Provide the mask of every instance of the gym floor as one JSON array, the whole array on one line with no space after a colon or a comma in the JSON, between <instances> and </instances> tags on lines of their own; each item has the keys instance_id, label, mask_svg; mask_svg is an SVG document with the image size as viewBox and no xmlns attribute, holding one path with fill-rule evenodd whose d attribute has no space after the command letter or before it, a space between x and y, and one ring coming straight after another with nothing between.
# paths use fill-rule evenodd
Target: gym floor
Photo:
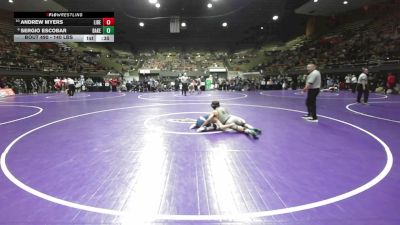
<instances>
[{"instance_id":1,"label":"gym floor","mask_svg":"<svg viewBox=\"0 0 400 225\"><path fill-rule=\"evenodd\" d=\"M0 190L0 224L14 225L103 224L118 225L145 224L177 224L226 225L230 224L305 225L400 225L400 166L400 96L388 96L371 93L369 105L355 104L355 94L345 91L338 93L321 93L317 100L319 123L310 123L301 118L305 110L305 97L298 91L230 92L213 91L182 97L179 92L157 93L78 93L73 97L57 94L22 95L0 99L0 143L1 159ZM191 124L186 121L211 112L210 102L216 99L233 114L244 118L247 122L263 131L258 141L240 133L230 132L215 132L199 133L189 129Z\"/></svg>"}]
</instances>

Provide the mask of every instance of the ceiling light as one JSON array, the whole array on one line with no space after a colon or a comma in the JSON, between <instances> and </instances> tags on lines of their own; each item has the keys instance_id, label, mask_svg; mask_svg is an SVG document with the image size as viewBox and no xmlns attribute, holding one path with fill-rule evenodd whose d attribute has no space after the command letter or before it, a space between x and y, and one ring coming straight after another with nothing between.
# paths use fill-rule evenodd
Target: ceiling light
<instances>
[{"instance_id":1,"label":"ceiling light","mask_svg":"<svg viewBox=\"0 0 400 225\"><path fill-rule=\"evenodd\" d=\"M317 3L318 1L319 0L314 0L314 3Z\"/></svg>"},{"instance_id":2,"label":"ceiling light","mask_svg":"<svg viewBox=\"0 0 400 225\"><path fill-rule=\"evenodd\" d=\"M343 4L346 5L348 4L348 1L344 1Z\"/></svg>"},{"instance_id":3,"label":"ceiling light","mask_svg":"<svg viewBox=\"0 0 400 225\"><path fill-rule=\"evenodd\" d=\"M210 3L208 3L207 6L208 8L212 8L214 6Z\"/></svg>"},{"instance_id":4,"label":"ceiling light","mask_svg":"<svg viewBox=\"0 0 400 225\"><path fill-rule=\"evenodd\" d=\"M149 0L149 3L152 4L156 4L157 2L157 0Z\"/></svg>"},{"instance_id":5,"label":"ceiling light","mask_svg":"<svg viewBox=\"0 0 400 225\"><path fill-rule=\"evenodd\" d=\"M160 8L161 4L160 6L160 3L157 3L155 4L156 8Z\"/></svg>"},{"instance_id":6,"label":"ceiling light","mask_svg":"<svg viewBox=\"0 0 400 225\"><path fill-rule=\"evenodd\" d=\"M142 22L140 22L139 25L140 27L144 27L144 23Z\"/></svg>"},{"instance_id":7,"label":"ceiling light","mask_svg":"<svg viewBox=\"0 0 400 225\"><path fill-rule=\"evenodd\" d=\"M260 27L261 30L265 29L263 28L265 27Z\"/></svg>"},{"instance_id":8,"label":"ceiling light","mask_svg":"<svg viewBox=\"0 0 400 225\"><path fill-rule=\"evenodd\" d=\"M223 27L227 27L228 23L227 25L227 22L223 22L222 25Z\"/></svg>"},{"instance_id":9,"label":"ceiling light","mask_svg":"<svg viewBox=\"0 0 400 225\"><path fill-rule=\"evenodd\" d=\"M9 3L13 3L14 1L13 0L9 0Z\"/></svg>"},{"instance_id":10,"label":"ceiling light","mask_svg":"<svg viewBox=\"0 0 400 225\"><path fill-rule=\"evenodd\" d=\"M279 16L277 15L275 15L271 18L275 21L279 19Z\"/></svg>"},{"instance_id":11,"label":"ceiling light","mask_svg":"<svg viewBox=\"0 0 400 225\"><path fill-rule=\"evenodd\" d=\"M188 25L184 22L182 22L181 25L182 27L186 27Z\"/></svg>"}]
</instances>

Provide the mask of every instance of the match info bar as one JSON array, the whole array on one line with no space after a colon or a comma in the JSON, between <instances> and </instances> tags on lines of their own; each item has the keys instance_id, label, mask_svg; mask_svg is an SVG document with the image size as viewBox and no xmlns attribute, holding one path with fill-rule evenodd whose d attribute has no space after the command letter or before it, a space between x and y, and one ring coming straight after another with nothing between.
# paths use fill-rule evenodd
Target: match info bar
<instances>
[{"instance_id":1,"label":"match info bar","mask_svg":"<svg viewBox=\"0 0 400 225\"><path fill-rule=\"evenodd\" d=\"M14 12L14 22L15 26L14 37L14 42L114 42L114 33L115 21L113 12Z\"/></svg>"}]
</instances>

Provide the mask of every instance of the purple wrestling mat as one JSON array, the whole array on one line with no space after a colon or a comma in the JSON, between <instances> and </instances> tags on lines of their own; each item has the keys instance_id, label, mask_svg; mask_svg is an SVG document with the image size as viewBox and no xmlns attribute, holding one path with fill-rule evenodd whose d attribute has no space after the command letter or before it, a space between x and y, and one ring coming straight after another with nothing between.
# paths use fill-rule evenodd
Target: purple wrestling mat
<instances>
[{"instance_id":1,"label":"purple wrestling mat","mask_svg":"<svg viewBox=\"0 0 400 225\"><path fill-rule=\"evenodd\" d=\"M317 100L319 123L309 123L301 118L305 111L304 98L298 91L224 92L214 91L182 97L179 92L157 93L80 93L73 97L57 94L7 97L0 100L0 145L1 149L0 202L0 224L198 224L205 225L224 224L342 225L381 224L395 225L400 223L399 207L400 169L398 164L400 139L400 97L371 94L370 105L355 104L355 94L340 91L337 95L321 94ZM190 129L190 120L210 112L211 100L217 100L233 114L241 117L264 132L257 141L236 131L199 133Z\"/></svg>"}]
</instances>

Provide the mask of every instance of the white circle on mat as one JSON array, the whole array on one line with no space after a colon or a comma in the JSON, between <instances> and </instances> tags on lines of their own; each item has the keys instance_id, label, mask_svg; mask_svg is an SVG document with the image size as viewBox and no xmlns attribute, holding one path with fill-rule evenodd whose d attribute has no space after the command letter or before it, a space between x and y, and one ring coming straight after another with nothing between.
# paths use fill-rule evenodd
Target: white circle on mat
<instances>
[{"instance_id":1,"label":"white circle on mat","mask_svg":"<svg viewBox=\"0 0 400 225\"><path fill-rule=\"evenodd\" d=\"M148 129L163 133L175 134L184 135L207 135L219 133L222 133L222 131L217 131L199 132L185 132L171 131L164 129L166 128L157 127L156 125L152 125L151 122L153 120L159 119L163 117L167 117L173 115L192 114L203 115L208 113L205 112L181 112L177 113L172 113L164 114L153 116L149 118L144 121L144 126Z\"/></svg>"},{"instance_id":2,"label":"white circle on mat","mask_svg":"<svg viewBox=\"0 0 400 225\"><path fill-rule=\"evenodd\" d=\"M331 97L329 96L334 97L339 96L339 93L324 92L320 92L318 96L322 96ZM303 93L299 92L295 92L292 94L297 95L304 95Z\"/></svg>"},{"instance_id":3,"label":"white circle on mat","mask_svg":"<svg viewBox=\"0 0 400 225\"><path fill-rule=\"evenodd\" d=\"M301 92L294 92L293 95L277 95L266 93L269 91L263 91L259 93L260 95L272 97L287 98L305 98L307 95L307 93L301 94ZM352 97L341 97L339 92L337 98L330 97L326 97L322 96L323 97L318 96L317 99L323 99L340 100L347 100L351 99L355 100L356 98L356 96ZM375 93L375 95L380 96L382 97L374 97L368 99L386 99L389 97L386 95ZM275 91L271 91L275 93L277 92Z\"/></svg>"},{"instance_id":4,"label":"white circle on mat","mask_svg":"<svg viewBox=\"0 0 400 225\"><path fill-rule=\"evenodd\" d=\"M346 109L354 113L364 116L376 119L387 121L395 123L399 123L400 125L400 121L399 120L395 120L382 117L372 115L365 113L360 112L353 109L351 109L351 106L359 104L360 103L354 103L346 105ZM391 101L387 101L385 102L369 102L369 104L387 104L385 103L392 104L399 104L400 102ZM366 107L368 107L367 105Z\"/></svg>"},{"instance_id":5,"label":"white circle on mat","mask_svg":"<svg viewBox=\"0 0 400 225\"><path fill-rule=\"evenodd\" d=\"M210 99L170 99L156 98L146 97L150 95L150 94L139 95L138 98L144 100L156 101L167 102L175 102L173 101L180 102L198 102L211 101L213 97L214 98L217 99L220 101L224 101L242 99L247 98L247 96L246 94L238 93L236 94L241 95L238 97L233 97L229 98L227 95L227 97L219 96L214 96L210 94ZM167 96L165 97L169 97L171 96Z\"/></svg>"},{"instance_id":6,"label":"white circle on mat","mask_svg":"<svg viewBox=\"0 0 400 225\"><path fill-rule=\"evenodd\" d=\"M3 125L12 123L22 120L30 118L35 116L41 113L42 113L43 109L44 108L42 108L35 106L17 105L0 105L0 107L17 107L30 108L34 108L39 110L36 113L23 117L9 121L4 122L0 122L0 125Z\"/></svg>"},{"instance_id":7,"label":"white circle on mat","mask_svg":"<svg viewBox=\"0 0 400 225\"><path fill-rule=\"evenodd\" d=\"M205 97L212 97L211 94L198 94L196 93L191 95L189 94L186 96L181 95L177 94L172 95L175 97L187 98L188 97L202 98Z\"/></svg>"},{"instance_id":8,"label":"white circle on mat","mask_svg":"<svg viewBox=\"0 0 400 225\"><path fill-rule=\"evenodd\" d=\"M64 96L58 95L60 96L48 96L45 98L50 99L64 99L70 96ZM91 95L89 94L85 94L87 95L75 95L71 97L72 99L83 98L90 97Z\"/></svg>"},{"instance_id":9,"label":"white circle on mat","mask_svg":"<svg viewBox=\"0 0 400 225\"><path fill-rule=\"evenodd\" d=\"M157 221L161 220L172 221L246 221L258 218L291 213L320 207L341 201L357 195L373 187L385 178L389 173L393 165L393 156L391 151L387 144L378 137L369 131L350 123L331 117L320 115L318 117L334 121L354 128L366 134L374 139L382 146L387 158L384 168L373 178L369 181L354 189L330 198L320 200L300 205L283 208L264 211L246 213L211 215L181 215L162 214L154 215L144 218L140 215L137 216L140 221ZM64 200L39 191L23 183L14 176L8 168L6 162L8 153L17 142L30 134L45 127L67 120L105 112L139 108L143 108L165 106L194 105L205 105L205 103L176 103L174 104L158 104L139 106L135 106L111 109L92 112L69 117L54 121L43 125L26 132L15 139L7 146L1 156L1 168L6 177L17 186L31 194L48 201L65 206L73 208L102 214L118 216L130 216L133 220L132 212L127 212L91 206ZM260 105L238 104L225 104L231 106L242 106L256 108L262 108L280 110L303 114L306 112L292 109L268 106Z\"/></svg>"},{"instance_id":10,"label":"white circle on mat","mask_svg":"<svg viewBox=\"0 0 400 225\"><path fill-rule=\"evenodd\" d=\"M0 103L10 103L14 104L25 103L46 103L63 102L69 102L86 101L101 100L106 99L110 99L114 98L123 97L127 95L124 93L114 96L103 97L95 98L86 98L76 99L72 98L65 100L60 100L42 101L33 101L19 102L3 101Z\"/></svg>"}]
</instances>

